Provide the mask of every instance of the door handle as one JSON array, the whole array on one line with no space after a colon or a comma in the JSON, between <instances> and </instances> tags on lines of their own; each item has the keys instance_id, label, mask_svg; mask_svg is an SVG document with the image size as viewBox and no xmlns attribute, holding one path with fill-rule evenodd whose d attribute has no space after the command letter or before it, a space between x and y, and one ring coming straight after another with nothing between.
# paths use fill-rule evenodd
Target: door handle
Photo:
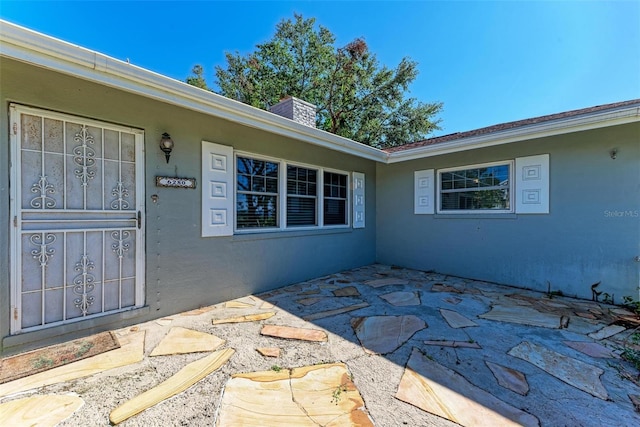
<instances>
[{"instance_id":1,"label":"door handle","mask_svg":"<svg viewBox=\"0 0 640 427\"><path fill-rule=\"evenodd\" d=\"M137 228L140 229L141 229L142 215L140 210L138 210L137 215Z\"/></svg>"}]
</instances>

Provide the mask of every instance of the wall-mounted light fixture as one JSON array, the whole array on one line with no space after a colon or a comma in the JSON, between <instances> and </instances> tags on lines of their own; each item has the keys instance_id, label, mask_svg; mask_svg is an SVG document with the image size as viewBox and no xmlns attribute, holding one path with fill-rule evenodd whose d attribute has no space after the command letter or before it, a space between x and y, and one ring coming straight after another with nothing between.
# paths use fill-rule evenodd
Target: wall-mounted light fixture
<instances>
[{"instance_id":1,"label":"wall-mounted light fixture","mask_svg":"<svg viewBox=\"0 0 640 427\"><path fill-rule=\"evenodd\" d=\"M170 155L174 146L174 143L169 134L165 132L165 133L162 134L162 137L159 145L161 150L165 153L166 162L168 163L169 161Z\"/></svg>"},{"instance_id":2,"label":"wall-mounted light fixture","mask_svg":"<svg viewBox=\"0 0 640 427\"><path fill-rule=\"evenodd\" d=\"M618 150L616 149L612 149L609 154L610 154L611 159L615 159L617 158Z\"/></svg>"}]
</instances>

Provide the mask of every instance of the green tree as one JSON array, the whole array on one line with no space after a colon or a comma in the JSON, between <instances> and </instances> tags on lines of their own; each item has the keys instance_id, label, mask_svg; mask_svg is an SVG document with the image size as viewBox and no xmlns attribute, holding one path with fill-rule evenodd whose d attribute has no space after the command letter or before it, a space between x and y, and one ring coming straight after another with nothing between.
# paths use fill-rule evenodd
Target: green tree
<instances>
[{"instance_id":1,"label":"green tree","mask_svg":"<svg viewBox=\"0 0 640 427\"><path fill-rule=\"evenodd\" d=\"M185 81L189 84L198 87L202 89L209 90L204 77L204 68L200 65L195 65L192 69L193 76L188 77Z\"/></svg>"},{"instance_id":2,"label":"green tree","mask_svg":"<svg viewBox=\"0 0 640 427\"><path fill-rule=\"evenodd\" d=\"M294 19L283 20L276 27L276 32L272 39L262 44L258 44L254 52L244 55L226 52L226 67L216 66L218 92L225 96L259 108L267 109L286 96L293 96L317 105L317 127L324 130L376 147L390 147L423 139L432 131L438 128L439 119L434 118L442 107L442 103L423 103L406 96L410 85L418 75L417 63L409 58L403 58L396 68L392 69L380 64L363 39L359 38L342 47L335 47L335 36L323 26L315 26L315 18L305 19L300 15L294 15Z\"/></svg>"}]
</instances>

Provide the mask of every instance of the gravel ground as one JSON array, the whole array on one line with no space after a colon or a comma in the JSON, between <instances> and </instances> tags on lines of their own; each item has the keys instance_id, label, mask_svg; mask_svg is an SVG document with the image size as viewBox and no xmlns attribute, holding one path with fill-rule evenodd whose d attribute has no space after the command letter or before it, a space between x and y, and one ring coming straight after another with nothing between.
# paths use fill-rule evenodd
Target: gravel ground
<instances>
[{"instance_id":1,"label":"gravel ground","mask_svg":"<svg viewBox=\"0 0 640 427\"><path fill-rule=\"evenodd\" d=\"M423 411L394 397L410 353L414 347L421 349L430 358L459 373L472 383L508 403L537 417L543 425L585 426L592 425L640 425L640 419L629 399L628 394L640 394L640 389L630 381L620 379L619 370L625 363L615 359L595 359L562 346L562 340L593 341L585 335L604 327L611 318L587 319L573 315L567 329L551 329L483 319L476 316L489 311L497 301L505 302L505 295L515 293L543 300L546 295L502 286L431 273L373 265L313 280L240 300L251 305L246 308L226 308L224 304L208 307L199 314L181 315L137 325L132 330L146 331L145 358L141 362L88 377L53 385L6 398L2 402L29 395L74 393L86 403L60 426L109 426L109 412L123 403L167 379L187 364L208 354L202 353L151 357L147 356L172 327L178 326L212 334L226 341L222 348L233 348L236 352L225 365L182 393L170 398L123 422L121 426L213 426L225 384L232 374L270 370L275 366L286 368L337 362L345 363L365 403L367 411L375 426L453 426L457 424ZM596 398L561 381L527 362L508 356L507 351L525 340L533 341L605 370L601 380L609 394L609 402ZM416 333L390 354L376 355L365 352L350 323L354 317L412 314L424 319L428 327ZM527 375L530 391L525 397L499 386L484 362L488 360L513 367ZM309 342L262 336L259 331L266 324L321 329L328 333L328 342ZM416 292L421 300L418 306L393 306L379 296L398 291ZM478 327L452 329L442 318L439 308L457 311L477 323ZM257 322L213 325L211 320L269 311L276 311L276 316ZM364 302L370 305L361 309L309 322L301 318L306 315ZM441 339L477 342L482 346L481 350L424 345L424 341ZM557 297L553 300L556 305L575 308L596 307L604 313L616 307ZM279 347L282 353L278 358L264 357L255 350L260 347ZM369 286L365 282L382 278L394 278L403 283L377 287ZM361 295L335 298L333 290L354 286ZM444 284L453 287L454 292L433 292L433 284ZM306 306L298 300L317 297L321 300ZM618 348L613 338L601 342L613 349ZM265 301L274 304L273 308L264 305Z\"/></svg>"}]
</instances>

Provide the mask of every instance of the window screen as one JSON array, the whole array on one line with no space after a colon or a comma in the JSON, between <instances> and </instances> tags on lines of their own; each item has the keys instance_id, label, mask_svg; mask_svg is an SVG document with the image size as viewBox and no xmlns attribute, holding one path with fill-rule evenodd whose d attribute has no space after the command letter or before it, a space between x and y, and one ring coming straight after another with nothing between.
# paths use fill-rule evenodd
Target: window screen
<instances>
[{"instance_id":1,"label":"window screen","mask_svg":"<svg viewBox=\"0 0 640 427\"><path fill-rule=\"evenodd\" d=\"M323 209L324 217L324 225L343 225L347 224L347 175L329 172L324 172L324 205Z\"/></svg>"},{"instance_id":2,"label":"window screen","mask_svg":"<svg viewBox=\"0 0 640 427\"><path fill-rule=\"evenodd\" d=\"M243 157L237 157L237 170L236 223L237 229L274 227L278 227L278 175L279 167L278 163Z\"/></svg>"},{"instance_id":3,"label":"window screen","mask_svg":"<svg viewBox=\"0 0 640 427\"><path fill-rule=\"evenodd\" d=\"M466 169L440 171L440 211L446 211L477 210L482 211L510 210L510 164L502 164L500 165L471 167Z\"/></svg>"},{"instance_id":4,"label":"window screen","mask_svg":"<svg viewBox=\"0 0 640 427\"><path fill-rule=\"evenodd\" d=\"M287 226L302 226L317 225L317 170L293 166L287 166Z\"/></svg>"}]
</instances>

